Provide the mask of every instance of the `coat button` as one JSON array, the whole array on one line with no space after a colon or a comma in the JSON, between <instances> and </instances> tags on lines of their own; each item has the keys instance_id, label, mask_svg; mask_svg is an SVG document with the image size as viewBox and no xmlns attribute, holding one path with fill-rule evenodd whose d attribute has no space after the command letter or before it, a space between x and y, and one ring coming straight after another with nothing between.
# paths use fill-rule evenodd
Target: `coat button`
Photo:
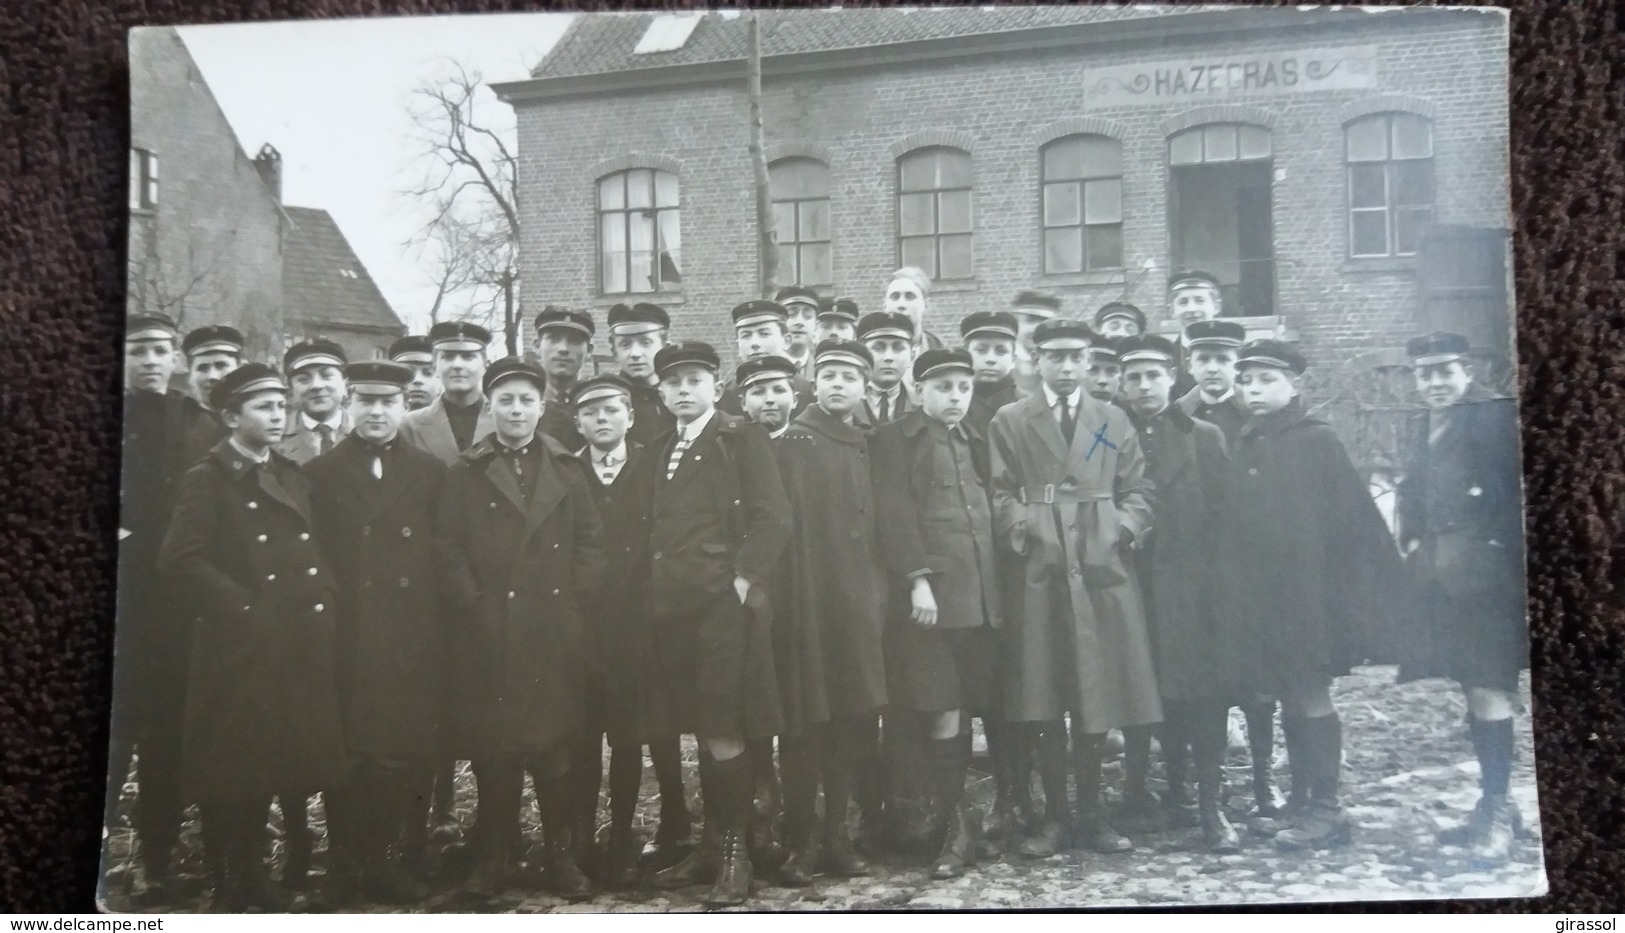
<instances>
[{"instance_id":1,"label":"coat button","mask_svg":"<svg viewBox=\"0 0 1625 933\"><path fill-rule=\"evenodd\" d=\"M257 542L264 543L268 541L268 536L264 534L257 535Z\"/></svg>"},{"instance_id":2,"label":"coat button","mask_svg":"<svg viewBox=\"0 0 1625 933\"><path fill-rule=\"evenodd\" d=\"M405 577L401 577L399 581L400 588L407 588L409 585L409 579Z\"/></svg>"},{"instance_id":3,"label":"coat button","mask_svg":"<svg viewBox=\"0 0 1625 933\"><path fill-rule=\"evenodd\" d=\"M1483 492L1482 488L1478 486L1473 486L1468 489L1468 496L1480 496Z\"/></svg>"},{"instance_id":4,"label":"coat button","mask_svg":"<svg viewBox=\"0 0 1625 933\"><path fill-rule=\"evenodd\" d=\"M561 590L556 588L552 590L552 596L560 596Z\"/></svg>"},{"instance_id":5,"label":"coat button","mask_svg":"<svg viewBox=\"0 0 1625 933\"><path fill-rule=\"evenodd\" d=\"M273 573L267 575L266 579L268 582L276 580L276 575Z\"/></svg>"},{"instance_id":6,"label":"coat button","mask_svg":"<svg viewBox=\"0 0 1625 933\"><path fill-rule=\"evenodd\" d=\"M316 567L312 567L307 569L307 575L312 576L317 575L318 571Z\"/></svg>"},{"instance_id":7,"label":"coat button","mask_svg":"<svg viewBox=\"0 0 1625 933\"><path fill-rule=\"evenodd\" d=\"M247 504L247 508L252 509L257 509L257 502L253 501L249 501Z\"/></svg>"},{"instance_id":8,"label":"coat button","mask_svg":"<svg viewBox=\"0 0 1625 933\"><path fill-rule=\"evenodd\" d=\"M1248 468L1248 475L1257 475L1258 471L1257 468Z\"/></svg>"},{"instance_id":9,"label":"coat button","mask_svg":"<svg viewBox=\"0 0 1625 933\"><path fill-rule=\"evenodd\" d=\"M407 538L411 537L412 531L409 527L403 527L401 533L402 536Z\"/></svg>"},{"instance_id":10,"label":"coat button","mask_svg":"<svg viewBox=\"0 0 1625 933\"><path fill-rule=\"evenodd\" d=\"M301 533L299 537L301 541L309 541L310 537L309 533Z\"/></svg>"},{"instance_id":11,"label":"coat button","mask_svg":"<svg viewBox=\"0 0 1625 933\"><path fill-rule=\"evenodd\" d=\"M324 606L322 603L318 603L313 606L314 611L319 613L324 611Z\"/></svg>"},{"instance_id":12,"label":"coat button","mask_svg":"<svg viewBox=\"0 0 1625 933\"><path fill-rule=\"evenodd\" d=\"M515 591L509 591L507 595L509 599L514 599L516 595Z\"/></svg>"},{"instance_id":13,"label":"coat button","mask_svg":"<svg viewBox=\"0 0 1625 933\"><path fill-rule=\"evenodd\" d=\"M493 502L489 503L489 507L490 509L494 509L496 508L496 504L493 500Z\"/></svg>"},{"instance_id":14,"label":"coat button","mask_svg":"<svg viewBox=\"0 0 1625 933\"><path fill-rule=\"evenodd\" d=\"M658 560L662 558L662 553L658 551L653 553L653 559Z\"/></svg>"}]
</instances>

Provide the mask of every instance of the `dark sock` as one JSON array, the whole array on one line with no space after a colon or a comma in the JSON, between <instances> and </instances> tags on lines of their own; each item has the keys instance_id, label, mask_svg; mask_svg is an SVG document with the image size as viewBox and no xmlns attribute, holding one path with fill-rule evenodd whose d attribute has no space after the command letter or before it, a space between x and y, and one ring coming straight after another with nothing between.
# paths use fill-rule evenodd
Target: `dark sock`
<instances>
[{"instance_id":1,"label":"dark sock","mask_svg":"<svg viewBox=\"0 0 1625 933\"><path fill-rule=\"evenodd\" d=\"M1314 745L1312 753L1315 771L1311 779L1312 796L1317 802L1327 806L1337 807L1340 779L1342 747L1340 718L1335 712L1329 715L1306 720Z\"/></svg>"},{"instance_id":2,"label":"dark sock","mask_svg":"<svg viewBox=\"0 0 1625 933\"><path fill-rule=\"evenodd\" d=\"M1125 791L1142 792L1146 791L1149 766L1150 744L1153 729L1148 726L1123 727L1124 752ZM1165 757L1169 746L1166 741L1163 747ZM1168 733L1164 731L1165 741Z\"/></svg>"},{"instance_id":3,"label":"dark sock","mask_svg":"<svg viewBox=\"0 0 1625 933\"><path fill-rule=\"evenodd\" d=\"M1514 746L1514 734L1512 718L1488 721L1473 718L1469 720L1475 752L1481 767L1481 786L1485 796L1496 797L1504 796L1508 793Z\"/></svg>"},{"instance_id":4,"label":"dark sock","mask_svg":"<svg viewBox=\"0 0 1625 933\"><path fill-rule=\"evenodd\" d=\"M1043 730L1038 739L1038 761L1041 782L1046 801L1046 819L1065 822L1068 815L1066 784L1067 748L1067 736L1065 722L1058 720L1054 722L1041 724Z\"/></svg>"},{"instance_id":5,"label":"dark sock","mask_svg":"<svg viewBox=\"0 0 1625 933\"><path fill-rule=\"evenodd\" d=\"M823 724L806 726L803 734L795 737L785 736L780 738L780 765L787 835L791 845L799 847L816 831L816 804L820 775L823 769L827 727Z\"/></svg>"},{"instance_id":6,"label":"dark sock","mask_svg":"<svg viewBox=\"0 0 1625 933\"><path fill-rule=\"evenodd\" d=\"M1075 776L1077 801L1076 807L1080 820L1087 822L1098 818L1100 810L1101 771L1105 733L1077 734L1073 735L1073 760Z\"/></svg>"},{"instance_id":7,"label":"dark sock","mask_svg":"<svg viewBox=\"0 0 1625 933\"><path fill-rule=\"evenodd\" d=\"M648 742L648 748L658 787L662 811L685 809L686 805L680 749L680 739L675 736Z\"/></svg>"},{"instance_id":8,"label":"dark sock","mask_svg":"<svg viewBox=\"0 0 1625 933\"><path fill-rule=\"evenodd\" d=\"M1268 767L1272 764L1274 744L1274 713L1276 704L1273 700L1268 702L1245 704L1241 707L1246 723L1251 760L1255 768ZM1285 730L1285 721L1283 717L1283 733Z\"/></svg>"},{"instance_id":9,"label":"dark sock","mask_svg":"<svg viewBox=\"0 0 1625 933\"><path fill-rule=\"evenodd\" d=\"M748 823L753 797L753 775L751 758L747 751L727 760L712 759L710 770L711 786L702 785L702 793L716 818L719 833L742 832Z\"/></svg>"},{"instance_id":10,"label":"dark sock","mask_svg":"<svg viewBox=\"0 0 1625 933\"><path fill-rule=\"evenodd\" d=\"M950 814L958 810L964 801L969 748L959 735L950 738L933 740L935 790L939 806L944 814Z\"/></svg>"},{"instance_id":11,"label":"dark sock","mask_svg":"<svg viewBox=\"0 0 1625 933\"><path fill-rule=\"evenodd\" d=\"M643 757L641 747L635 745L612 748L609 772L609 804L612 827L623 830L629 830L636 810L641 782Z\"/></svg>"},{"instance_id":12,"label":"dark sock","mask_svg":"<svg viewBox=\"0 0 1625 933\"><path fill-rule=\"evenodd\" d=\"M1314 768L1309 759L1313 753L1308 742L1308 723L1312 721L1303 717L1282 715L1282 731L1288 753L1288 765L1291 778L1290 792L1293 802L1300 806L1308 803L1311 795L1311 776Z\"/></svg>"}]
</instances>

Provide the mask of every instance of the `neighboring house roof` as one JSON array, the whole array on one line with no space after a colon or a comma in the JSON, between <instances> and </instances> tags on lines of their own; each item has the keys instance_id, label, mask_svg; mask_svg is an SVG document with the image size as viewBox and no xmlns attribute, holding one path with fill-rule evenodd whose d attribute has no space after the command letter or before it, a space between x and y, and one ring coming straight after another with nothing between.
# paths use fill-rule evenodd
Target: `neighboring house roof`
<instances>
[{"instance_id":1,"label":"neighboring house roof","mask_svg":"<svg viewBox=\"0 0 1625 933\"><path fill-rule=\"evenodd\" d=\"M860 48L1100 22L1148 18L1210 11L1211 7L1075 6L1018 6L940 9L831 9L759 11L763 57ZM651 68L745 59L748 41L748 22L742 17L713 12L703 15L680 47L670 51L638 53L633 52L656 16L672 14L579 14L554 47L532 71L532 78L547 78L604 74Z\"/></svg>"},{"instance_id":2,"label":"neighboring house roof","mask_svg":"<svg viewBox=\"0 0 1625 933\"><path fill-rule=\"evenodd\" d=\"M330 214L320 209L287 206L285 210L291 222L284 252L284 291L287 319L292 322L404 332L404 324L390 306Z\"/></svg>"}]
</instances>

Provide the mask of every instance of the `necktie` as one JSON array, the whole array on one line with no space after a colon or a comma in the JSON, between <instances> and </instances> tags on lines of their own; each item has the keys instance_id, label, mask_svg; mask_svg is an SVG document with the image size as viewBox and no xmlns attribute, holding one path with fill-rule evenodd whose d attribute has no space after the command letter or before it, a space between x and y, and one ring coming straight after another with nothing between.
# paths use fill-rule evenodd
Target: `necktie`
<instances>
[{"instance_id":1,"label":"necktie","mask_svg":"<svg viewBox=\"0 0 1625 933\"><path fill-rule=\"evenodd\" d=\"M1061 411L1060 424L1065 441L1070 445L1073 441L1075 433L1075 416L1069 398L1063 397L1059 402Z\"/></svg>"},{"instance_id":2,"label":"necktie","mask_svg":"<svg viewBox=\"0 0 1625 933\"><path fill-rule=\"evenodd\" d=\"M319 438L319 448L318 453L325 453L332 448L332 429L329 425L324 423L318 426Z\"/></svg>"},{"instance_id":3,"label":"necktie","mask_svg":"<svg viewBox=\"0 0 1625 933\"><path fill-rule=\"evenodd\" d=\"M679 434L668 463L667 481L673 478L690 443L689 437L683 433Z\"/></svg>"},{"instance_id":4,"label":"necktie","mask_svg":"<svg viewBox=\"0 0 1625 933\"><path fill-rule=\"evenodd\" d=\"M888 423L891 419L891 400L888 394L882 393L880 397L879 406L880 410L878 419L881 424Z\"/></svg>"},{"instance_id":5,"label":"necktie","mask_svg":"<svg viewBox=\"0 0 1625 933\"><path fill-rule=\"evenodd\" d=\"M372 475L375 479L382 480L383 472L381 453L375 453L372 458L371 465L371 471Z\"/></svg>"},{"instance_id":6,"label":"necktie","mask_svg":"<svg viewBox=\"0 0 1625 933\"><path fill-rule=\"evenodd\" d=\"M618 475L618 465L623 461L610 456L606 456L599 461L600 473L600 478L606 485L613 484Z\"/></svg>"}]
</instances>

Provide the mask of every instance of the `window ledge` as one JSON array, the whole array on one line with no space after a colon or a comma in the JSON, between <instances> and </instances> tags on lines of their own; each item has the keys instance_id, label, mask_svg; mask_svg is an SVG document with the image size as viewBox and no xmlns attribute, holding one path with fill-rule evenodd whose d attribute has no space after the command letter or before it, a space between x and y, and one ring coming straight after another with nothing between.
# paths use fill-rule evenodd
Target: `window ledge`
<instances>
[{"instance_id":1,"label":"window ledge","mask_svg":"<svg viewBox=\"0 0 1625 933\"><path fill-rule=\"evenodd\" d=\"M979 290L980 286L977 279L966 279L944 280L932 282L930 293L952 293L973 292Z\"/></svg>"},{"instance_id":2,"label":"window ledge","mask_svg":"<svg viewBox=\"0 0 1625 933\"><path fill-rule=\"evenodd\" d=\"M128 209L129 214L133 217L145 217L150 218L158 216L156 207L144 208L132 208Z\"/></svg>"},{"instance_id":3,"label":"window ledge","mask_svg":"<svg viewBox=\"0 0 1625 933\"><path fill-rule=\"evenodd\" d=\"M1117 285L1123 284L1126 279L1126 269L1113 269L1071 273L1049 274L1041 276L1039 284L1044 287L1060 288L1067 287Z\"/></svg>"},{"instance_id":4,"label":"window ledge","mask_svg":"<svg viewBox=\"0 0 1625 933\"><path fill-rule=\"evenodd\" d=\"M658 292L656 293L634 293L598 296L591 300L592 307L606 309L617 304L651 303L663 306L679 306L684 304L685 300L682 292Z\"/></svg>"},{"instance_id":5,"label":"window ledge","mask_svg":"<svg viewBox=\"0 0 1625 933\"><path fill-rule=\"evenodd\" d=\"M1346 273L1416 273L1418 264L1418 256L1384 257L1353 257L1344 259L1339 271Z\"/></svg>"}]
</instances>

